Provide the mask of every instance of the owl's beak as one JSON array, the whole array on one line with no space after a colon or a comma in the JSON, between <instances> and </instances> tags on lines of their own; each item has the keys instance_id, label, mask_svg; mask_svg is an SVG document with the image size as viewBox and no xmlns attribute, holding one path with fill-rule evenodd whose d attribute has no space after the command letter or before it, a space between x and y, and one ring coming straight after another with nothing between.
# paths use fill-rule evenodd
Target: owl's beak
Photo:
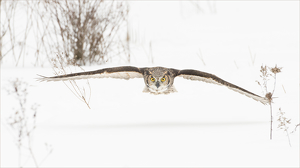
<instances>
[{"instance_id":1,"label":"owl's beak","mask_svg":"<svg viewBox=\"0 0 300 168\"><path fill-rule=\"evenodd\" d=\"M155 82L157 83L155 84L158 89L160 85L160 83L159 82Z\"/></svg>"}]
</instances>

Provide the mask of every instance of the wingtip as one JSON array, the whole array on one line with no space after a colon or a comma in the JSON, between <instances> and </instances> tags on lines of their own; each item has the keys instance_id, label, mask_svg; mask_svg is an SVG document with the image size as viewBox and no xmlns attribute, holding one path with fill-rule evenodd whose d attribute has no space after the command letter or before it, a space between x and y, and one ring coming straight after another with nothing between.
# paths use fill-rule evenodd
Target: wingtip
<instances>
[{"instance_id":1,"label":"wingtip","mask_svg":"<svg viewBox=\"0 0 300 168\"><path fill-rule=\"evenodd\" d=\"M260 102L265 105L271 104L270 103L270 102L268 98L264 97L261 97L257 100Z\"/></svg>"},{"instance_id":2,"label":"wingtip","mask_svg":"<svg viewBox=\"0 0 300 168\"><path fill-rule=\"evenodd\" d=\"M262 104L267 105L270 103L268 100L263 100L265 101L261 101Z\"/></svg>"},{"instance_id":3,"label":"wingtip","mask_svg":"<svg viewBox=\"0 0 300 168\"><path fill-rule=\"evenodd\" d=\"M44 77L46 76L38 75L40 74L35 74L40 77Z\"/></svg>"},{"instance_id":4,"label":"wingtip","mask_svg":"<svg viewBox=\"0 0 300 168\"><path fill-rule=\"evenodd\" d=\"M47 77L37 74L36 75L40 77L36 78L35 79L39 82L43 82L48 80L45 80Z\"/></svg>"}]
</instances>

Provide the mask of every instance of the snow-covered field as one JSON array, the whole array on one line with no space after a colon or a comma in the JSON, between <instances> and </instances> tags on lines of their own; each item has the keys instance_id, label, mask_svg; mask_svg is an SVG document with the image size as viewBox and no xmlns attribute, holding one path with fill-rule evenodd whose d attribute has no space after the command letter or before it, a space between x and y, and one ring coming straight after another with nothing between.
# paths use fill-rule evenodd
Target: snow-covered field
<instances>
[{"instance_id":1,"label":"snow-covered field","mask_svg":"<svg viewBox=\"0 0 300 168\"><path fill-rule=\"evenodd\" d=\"M18 101L4 90L10 87L9 81L18 78L29 83L27 102L29 106L34 103L38 103L37 127L33 137L32 148L40 167L90 167L113 166L117 167L150 166L172 166L223 167L228 166L249 167L299 167L299 129L289 136L292 144L290 148L285 131L277 129L277 112L280 107L291 120L290 131L294 130L294 125L299 123L299 1L265 1L215 2L217 13L211 13L205 1L201 2L204 12L197 13L194 7L188 2L135 1L131 3L130 21L136 31L141 33L142 42L133 44L131 65L140 67L149 66L162 66L180 69L189 68L212 73L228 81L255 93L262 95L261 89L255 81L259 79L261 65L284 67L277 77L277 81L273 109L274 121L273 140L269 140L270 118L269 107L223 87L205 83L186 80L181 78L175 79L175 86L179 93L164 95L154 95L143 93L144 83L142 79L123 80L111 79L93 79L89 80L92 89L90 109L73 95L62 82L36 82L37 74L48 76L54 75L51 67L32 67L30 63L24 67L14 67L5 62L1 66L1 167L18 167L18 151L6 120L18 107ZM26 167L36 166L27 151L23 150L22 157L22 165ZM101 66L82 67L86 70L92 70L125 64L114 63ZM151 41L154 64L150 64L147 54ZM53 152L43 161L47 153L45 143L52 144ZM256 54L255 61L251 61L251 54ZM202 54L203 62L197 54Z\"/></svg>"}]
</instances>

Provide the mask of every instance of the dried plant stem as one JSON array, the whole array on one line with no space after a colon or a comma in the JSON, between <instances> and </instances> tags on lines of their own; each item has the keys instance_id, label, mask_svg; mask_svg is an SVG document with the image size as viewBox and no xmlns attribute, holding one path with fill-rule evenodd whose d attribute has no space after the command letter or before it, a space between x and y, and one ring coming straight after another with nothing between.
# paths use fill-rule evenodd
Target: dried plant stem
<instances>
[{"instance_id":1,"label":"dried plant stem","mask_svg":"<svg viewBox=\"0 0 300 168\"><path fill-rule=\"evenodd\" d=\"M275 90L276 84L276 74L274 74L274 84L272 94L273 95Z\"/></svg>"},{"instance_id":2,"label":"dried plant stem","mask_svg":"<svg viewBox=\"0 0 300 168\"><path fill-rule=\"evenodd\" d=\"M64 82L63 82L79 100L83 101L89 108L90 109L91 109L89 105L89 101L86 101L85 96L86 98L85 89L83 88L84 93L82 93L76 82L73 80L71 80L69 81L74 90L74 91ZM89 99L90 101L91 91L91 90L89 82L87 81L90 92Z\"/></svg>"},{"instance_id":3,"label":"dried plant stem","mask_svg":"<svg viewBox=\"0 0 300 168\"><path fill-rule=\"evenodd\" d=\"M276 64L274 68L272 68L265 66L261 66L261 70L260 71L261 73L260 77L261 77L263 82L262 85L259 81L258 83L261 87L263 91L264 92L266 93L265 96L269 101L270 109L270 115L271 119L270 124L270 139L272 139L272 132L273 128L272 127L273 123L272 106L273 100L272 102L276 86L276 74L281 72L282 67L277 67L277 65ZM270 76L274 78L274 82L273 89L271 92L268 92L267 82L268 82Z\"/></svg>"},{"instance_id":4,"label":"dried plant stem","mask_svg":"<svg viewBox=\"0 0 300 168\"><path fill-rule=\"evenodd\" d=\"M234 63L237 69L239 69L238 65L237 64L235 60Z\"/></svg>"},{"instance_id":5,"label":"dried plant stem","mask_svg":"<svg viewBox=\"0 0 300 168\"><path fill-rule=\"evenodd\" d=\"M272 126L273 122L272 107L272 101L270 101L269 105L270 103L270 112L271 118L270 133L270 139L272 139ZM276 73L273 73L272 77L273 76L274 77L274 81L273 90L271 96L275 95L274 94L274 93L276 86Z\"/></svg>"},{"instance_id":6,"label":"dried plant stem","mask_svg":"<svg viewBox=\"0 0 300 168\"><path fill-rule=\"evenodd\" d=\"M18 167L22 167L24 166L22 160L23 153L24 151L28 152L29 156L28 159L32 159L34 163L35 167L39 167L36 157L34 154L33 145L32 147L33 134L36 128L36 121L37 109L39 105L35 103L31 107L31 111L27 110L26 106L28 91L27 89L28 85L27 83L22 81L18 79L11 81L12 85L12 87L6 89L9 95L11 94L15 96L19 105L15 112L11 114L11 116L7 119L8 129L14 138L15 140L14 141L17 147L18 151ZM27 143L27 145L24 144Z\"/></svg>"},{"instance_id":7,"label":"dried plant stem","mask_svg":"<svg viewBox=\"0 0 300 168\"><path fill-rule=\"evenodd\" d=\"M40 163L39 165L43 165L41 164L47 159L50 154L51 154L52 150L48 152L48 153Z\"/></svg>"},{"instance_id":8,"label":"dried plant stem","mask_svg":"<svg viewBox=\"0 0 300 168\"><path fill-rule=\"evenodd\" d=\"M38 167L38 163L37 162L34 154L31 147L31 142L29 137L28 142L28 147L29 145L28 150L29 150L31 155L36 167Z\"/></svg>"},{"instance_id":9,"label":"dried plant stem","mask_svg":"<svg viewBox=\"0 0 300 168\"><path fill-rule=\"evenodd\" d=\"M289 138L289 133L288 129L289 129L288 125L291 124L291 119L289 119L285 116L285 112L282 111L280 107L279 109L279 113L278 111L279 118L276 120L279 121L278 128L283 130L285 131L288 138L289 144L291 148L290 136Z\"/></svg>"},{"instance_id":10,"label":"dried plant stem","mask_svg":"<svg viewBox=\"0 0 300 168\"><path fill-rule=\"evenodd\" d=\"M293 132L292 133L296 131L298 129L296 128L300 126L300 124L296 124L298 125L295 125L295 128Z\"/></svg>"},{"instance_id":11,"label":"dried plant stem","mask_svg":"<svg viewBox=\"0 0 300 168\"><path fill-rule=\"evenodd\" d=\"M52 67L55 74L55 75L64 74L64 75L68 73L66 71L67 67L70 71L71 69L70 65L71 66L77 67L79 68L83 71L85 71L85 70L74 62L71 62L61 55L59 54L57 54L55 59L52 59ZM89 98L87 102L86 95L86 90L84 86L82 90L81 90L77 84L76 81L72 80L67 81L70 83L71 87L69 87L67 83L64 80L63 82L68 88L79 100L83 102L87 105L89 109L91 109L89 105L91 94L91 89L88 79L87 81L87 85L89 89Z\"/></svg>"},{"instance_id":12,"label":"dried plant stem","mask_svg":"<svg viewBox=\"0 0 300 168\"><path fill-rule=\"evenodd\" d=\"M285 124L285 128L288 139L290 147L291 147L291 144L289 134L287 130L288 129L286 125Z\"/></svg>"},{"instance_id":13,"label":"dried plant stem","mask_svg":"<svg viewBox=\"0 0 300 168\"><path fill-rule=\"evenodd\" d=\"M18 155L19 153L18 160L18 164L20 168L21 166L21 146L18 146L18 153L19 151Z\"/></svg>"},{"instance_id":14,"label":"dried plant stem","mask_svg":"<svg viewBox=\"0 0 300 168\"><path fill-rule=\"evenodd\" d=\"M149 45L149 51L148 53L143 45L142 47L145 53L148 58L149 62L151 62L153 65L154 61L152 47L152 43L150 40Z\"/></svg>"},{"instance_id":15,"label":"dried plant stem","mask_svg":"<svg viewBox=\"0 0 300 168\"><path fill-rule=\"evenodd\" d=\"M272 110L272 103L270 103L270 140L272 140L272 132L273 128L272 130L273 121Z\"/></svg>"},{"instance_id":16,"label":"dried plant stem","mask_svg":"<svg viewBox=\"0 0 300 168\"><path fill-rule=\"evenodd\" d=\"M205 61L204 61L202 53L200 47L199 49L199 53L197 53L198 56L202 62L204 66L206 66Z\"/></svg>"},{"instance_id":17,"label":"dried plant stem","mask_svg":"<svg viewBox=\"0 0 300 168\"><path fill-rule=\"evenodd\" d=\"M286 92L283 85L282 86L282 87L284 91L285 94Z\"/></svg>"},{"instance_id":18,"label":"dried plant stem","mask_svg":"<svg viewBox=\"0 0 300 168\"><path fill-rule=\"evenodd\" d=\"M250 53L251 61L253 67L255 63L256 54L254 53L254 54L252 54L251 49L250 49L250 46L248 46L249 52ZM253 56L252 56L253 55Z\"/></svg>"}]
</instances>

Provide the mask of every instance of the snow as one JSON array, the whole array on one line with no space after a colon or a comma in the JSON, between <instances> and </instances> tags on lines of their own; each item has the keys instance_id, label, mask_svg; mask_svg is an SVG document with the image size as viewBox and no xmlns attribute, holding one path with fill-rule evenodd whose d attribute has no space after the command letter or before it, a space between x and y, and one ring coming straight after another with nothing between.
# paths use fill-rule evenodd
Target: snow
<instances>
[{"instance_id":1,"label":"snow","mask_svg":"<svg viewBox=\"0 0 300 168\"><path fill-rule=\"evenodd\" d=\"M99 167L103 166L126 167L143 166L196 167L246 167L299 167L299 130L290 135L292 147L289 146L287 137L282 130L277 129L277 114L279 106L292 121L291 130L299 121L299 2L295 1L247 1L215 1L217 13L211 13L205 1L201 2L205 13L197 12L189 2L133 1L131 5L131 23L143 40L132 44L133 61L130 65L142 67L147 66L162 66L180 69L195 69L215 74L223 79L260 95L262 91L255 81L259 80L260 66L263 65L283 67L282 72L277 75L277 80L273 110L274 121L273 126L273 140L269 140L270 114L269 107L221 86L177 78L174 84L179 93L165 95L155 95L143 93L144 83L142 79L123 80L115 79L93 79L89 81L92 89L90 109L73 95L62 82L41 83L36 81L37 74L48 76L54 75L51 67L31 67L30 62L24 67L14 67L4 60L1 69L1 167L18 167L18 151L7 125L6 120L18 106L16 99L4 91L11 86L8 81L19 78L29 83L28 105L35 103L40 104L37 117L37 128L34 134L33 149L39 164L47 154L45 143L53 145L53 151L40 166L45 167ZM24 167L36 166L25 151L22 157ZM92 70L125 64L114 63L101 66L82 67L86 70ZM149 63L147 54L151 41L154 64ZM206 66L197 55L200 49ZM253 65L249 50L256 55Z\"/></svg>"}]
</instances>

